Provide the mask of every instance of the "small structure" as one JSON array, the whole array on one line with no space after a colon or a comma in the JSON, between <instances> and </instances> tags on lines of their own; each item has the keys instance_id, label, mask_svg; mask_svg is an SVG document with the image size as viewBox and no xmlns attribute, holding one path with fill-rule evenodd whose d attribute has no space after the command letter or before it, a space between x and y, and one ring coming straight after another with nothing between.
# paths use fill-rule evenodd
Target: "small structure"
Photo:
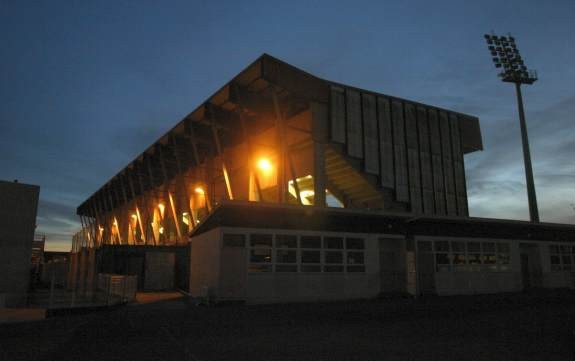
<instances>
[{"instance_id":1,"label":"small structure","mask_svg":"<svg viewBox=\"0 0 575 361\"><path fill-rule=\"evenodd\" d=\"M26 305L32 267L32 253L40 188L39 186L24 184L15 182L0 181L0 307L17 307Z\"/></svg>"},{"instance_id":2,"label":"small structure","mask_svg":"<svg viewBox=\"0 0 575 361\"><path fill-rule=\"evenodd\" d=\"M73 278L92 285L97 273L137 274L140 290L152 285L167 288L178 288L208 299L268 302L362 298L383 294L455 294L515 291L531 287L573 287L575 226L469 218L464 162L464 155L483 149L478 117L323 80L264 54L166 133L78 207L84 229L75 237L71 266Z\"/></svg>"}]
</instances>

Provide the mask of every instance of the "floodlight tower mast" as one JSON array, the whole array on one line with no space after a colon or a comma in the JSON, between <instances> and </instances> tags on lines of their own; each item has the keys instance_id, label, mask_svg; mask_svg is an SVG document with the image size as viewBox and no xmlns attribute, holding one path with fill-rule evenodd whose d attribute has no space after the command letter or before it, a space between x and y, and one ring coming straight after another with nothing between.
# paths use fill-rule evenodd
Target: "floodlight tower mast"
<instances>
[{"instance_id":1,"label":"floodlight tower mast","mask_svg":"<svg viewBox=\"0 0 575 361\"><path fill-rule=\"evenodd\" d=\"M503 68L498 75L503 82L509 82L515 84L520 122L523 150L530 218L531 222L539 222L539 216L535 189L534 184L532 166L524 111L521 90L521 84L532 85L537 79L537 73L533 70L528 70L523 61L515 43L515 39L511 35L505 36L497 36L493 34L486 34L485 37L496 68Z\"/></svg>"}]
</instances>

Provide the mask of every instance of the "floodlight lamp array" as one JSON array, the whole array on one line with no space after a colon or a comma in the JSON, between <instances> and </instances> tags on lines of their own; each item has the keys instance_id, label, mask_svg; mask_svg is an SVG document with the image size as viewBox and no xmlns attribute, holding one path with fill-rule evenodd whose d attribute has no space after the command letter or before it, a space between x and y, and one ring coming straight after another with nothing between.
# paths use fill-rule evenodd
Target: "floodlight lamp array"
<instances>
[{"instance_id":1,"label":"floodlight lamp array","mask_svg":"<svg viewBox=\"0 0 575 361\"><path fill-rule=\"evenodd\" d=\"M492 34L486 34L485 37L487 45L492 57L492 60L496 68L501 69L500 73L497 75L505 82L509 82L525 84L531 84L537 80L537 73L533 70L528 70L522 58L515 42L515 38L511 35L505 36L499 36Z\"/></svg>"}]
</instances>

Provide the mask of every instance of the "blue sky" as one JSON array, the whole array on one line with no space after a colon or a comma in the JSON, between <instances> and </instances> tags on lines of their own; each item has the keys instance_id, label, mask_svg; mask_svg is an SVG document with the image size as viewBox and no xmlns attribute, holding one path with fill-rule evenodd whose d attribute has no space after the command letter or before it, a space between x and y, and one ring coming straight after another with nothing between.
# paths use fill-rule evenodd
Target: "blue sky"
<instances>
[{"instance_id":1,"label":"blue sky","mask_svg":"<svg viewBox=\"0 0 575 361\"><path fill-rule=\"evenodd\" d=\"M485 32L513 33L527 65L539 71L540 81L523 89L541 219L550 222L575 223L575 161L575 86L575 1L368 1L56 1L0 0L0 178L41 185L38 231L48 234L50 249L68 249L71 236L80 226L74 209L133 158L253 60L265 52L326 79L476 115L480 118L485 150L465 157L471 216L517 219L528 219L528 213L518 121L513 87L498 80L482 36Z\"/></svg>"}]
</instances>

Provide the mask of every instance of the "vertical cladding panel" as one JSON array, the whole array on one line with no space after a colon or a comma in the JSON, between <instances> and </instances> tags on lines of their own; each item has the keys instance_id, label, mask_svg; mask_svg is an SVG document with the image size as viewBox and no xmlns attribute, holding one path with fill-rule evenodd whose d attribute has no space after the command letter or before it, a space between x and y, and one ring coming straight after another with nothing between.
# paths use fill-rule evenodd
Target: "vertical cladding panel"
<instances>
[{"instance_id":1,"label":"vertical cladding panel","mask_svg":"<svg viewBox=\"0 0 575 361\"><path fill-rule=\"evenodd\" d=\"M455 191L457 199L457 213L461 216L468 216L466 187L465 180L463 156L461 145L461 139L459 126L460 124L458 117L454 114L449 115L452 143L452 152L454 163Z\"/></svg>"},{"instance_id":2,"label":"vertical cladding panel","mask_svg":"<svg viewBox=\"0 0 575 361\"><path fill-rule=\"evenodd\" d=\"M331 140L339 143L344 144L346 140L345 131L345 98L343 89L339 87L331 87L330 110L330 120Z\"/></svg>"},{"instance_id":3,"label":"vertical cladding panel","mask_svg":"<svg viewBox=\"0 0 575 361\"><path fill-rule=\"evenodd\" d=\"M444 184L442 157L442 147L438 114L435 109L428 109L428 120L430 139L431 155L433 174L433 185L435 205L435 213L439 215L446 215L446 210Z\"/></svg>"},{"instance_id":4,"label":"vertical cladding panel","mask_svg":"<svg viewBox=\"0 0 575 361\"><path fill-rule=\"evenodd\" d=\"M419 141L417 127L416 110L414 105L406 102L405 107L405 124L407 148L407 152L409 176L409 190L411 202L411 208L412 212L421 213L423 209L422 204L421 187L420 174L419 149L418 145Z\"/></svg>"},{"instance_id":5,"label":"vertical cladding panel","mask_svg":"<svg viewBox=\"0 0 575 361\"><path fill-rule=\"evenodd\" d=\"M420 153L419 152L421 168L421 178L423 197L423 213L428 214L435 214L434 202L433 179L431 160L430 144L429 133L429 129L426 108L419 106L417 109L417 124L418 126Z\"/></svg>"},{"instance_id":6,"label":"vertical cladding panel","mask_svg":"<svg viewBox=\"0 0 575 361\"><path fill-rule=\"evenodd\" d=\"M393 100L391 110L393 129L393 138L395 173L396 200L402 202L409 202L408 174L407 167L407 160L405 138L405 126L403 114L402 103L398 100Z\"/></svg>"},{"instance_id":7,"label":"vertical cladding panel","mask_svg":"<svg viewBox=\"0 0 575 361\"><path fill-rule=\"evenodd\" d=\"M453 167L453 162L449 121L447 113L442 111L440 114L440 127L442 143L442 148L443 168L445 189L446 197L447 215L456 215L457 211L454 176Z\"/></svg>"},{"instance_id":8,"label":"vertical cladding panel","mask_svg":"<svg viewBox=\"0 0 575 361\"><path fill-rule=\"evenodd\" d=\"M375 96L364 93L362 95L363 130L364 129L363 135L364 145L364 170L368 173L375 174L375 175L379 174L379 163L378 138L377 117Z\"/></svg>"},{"instance_id":9,"label":"vertical cladding panel","mask_svg":"<svg viewBox=\"0 0 575 361\"><path fill-rule=\"evenodd\" d=\"M378 97L377 101L379 130L379 138L380 146L379 144L380 158L380 178L382 187L394 188L394 175L393 150L391 116L390 101L386 98Z\"/></svg>"},{"instance_id":10,"label":"vertical cladding panel","mask_svg":"<svg viewBox=\"0 0 575 361\"><path fill-rule=\"evenodd\" d=\"M346 89L346 108L347 130L347 152L350 157L363 158L363 135L361 111L361 100L359 92L351 89Z\"/></svg>"}]
</instances>

